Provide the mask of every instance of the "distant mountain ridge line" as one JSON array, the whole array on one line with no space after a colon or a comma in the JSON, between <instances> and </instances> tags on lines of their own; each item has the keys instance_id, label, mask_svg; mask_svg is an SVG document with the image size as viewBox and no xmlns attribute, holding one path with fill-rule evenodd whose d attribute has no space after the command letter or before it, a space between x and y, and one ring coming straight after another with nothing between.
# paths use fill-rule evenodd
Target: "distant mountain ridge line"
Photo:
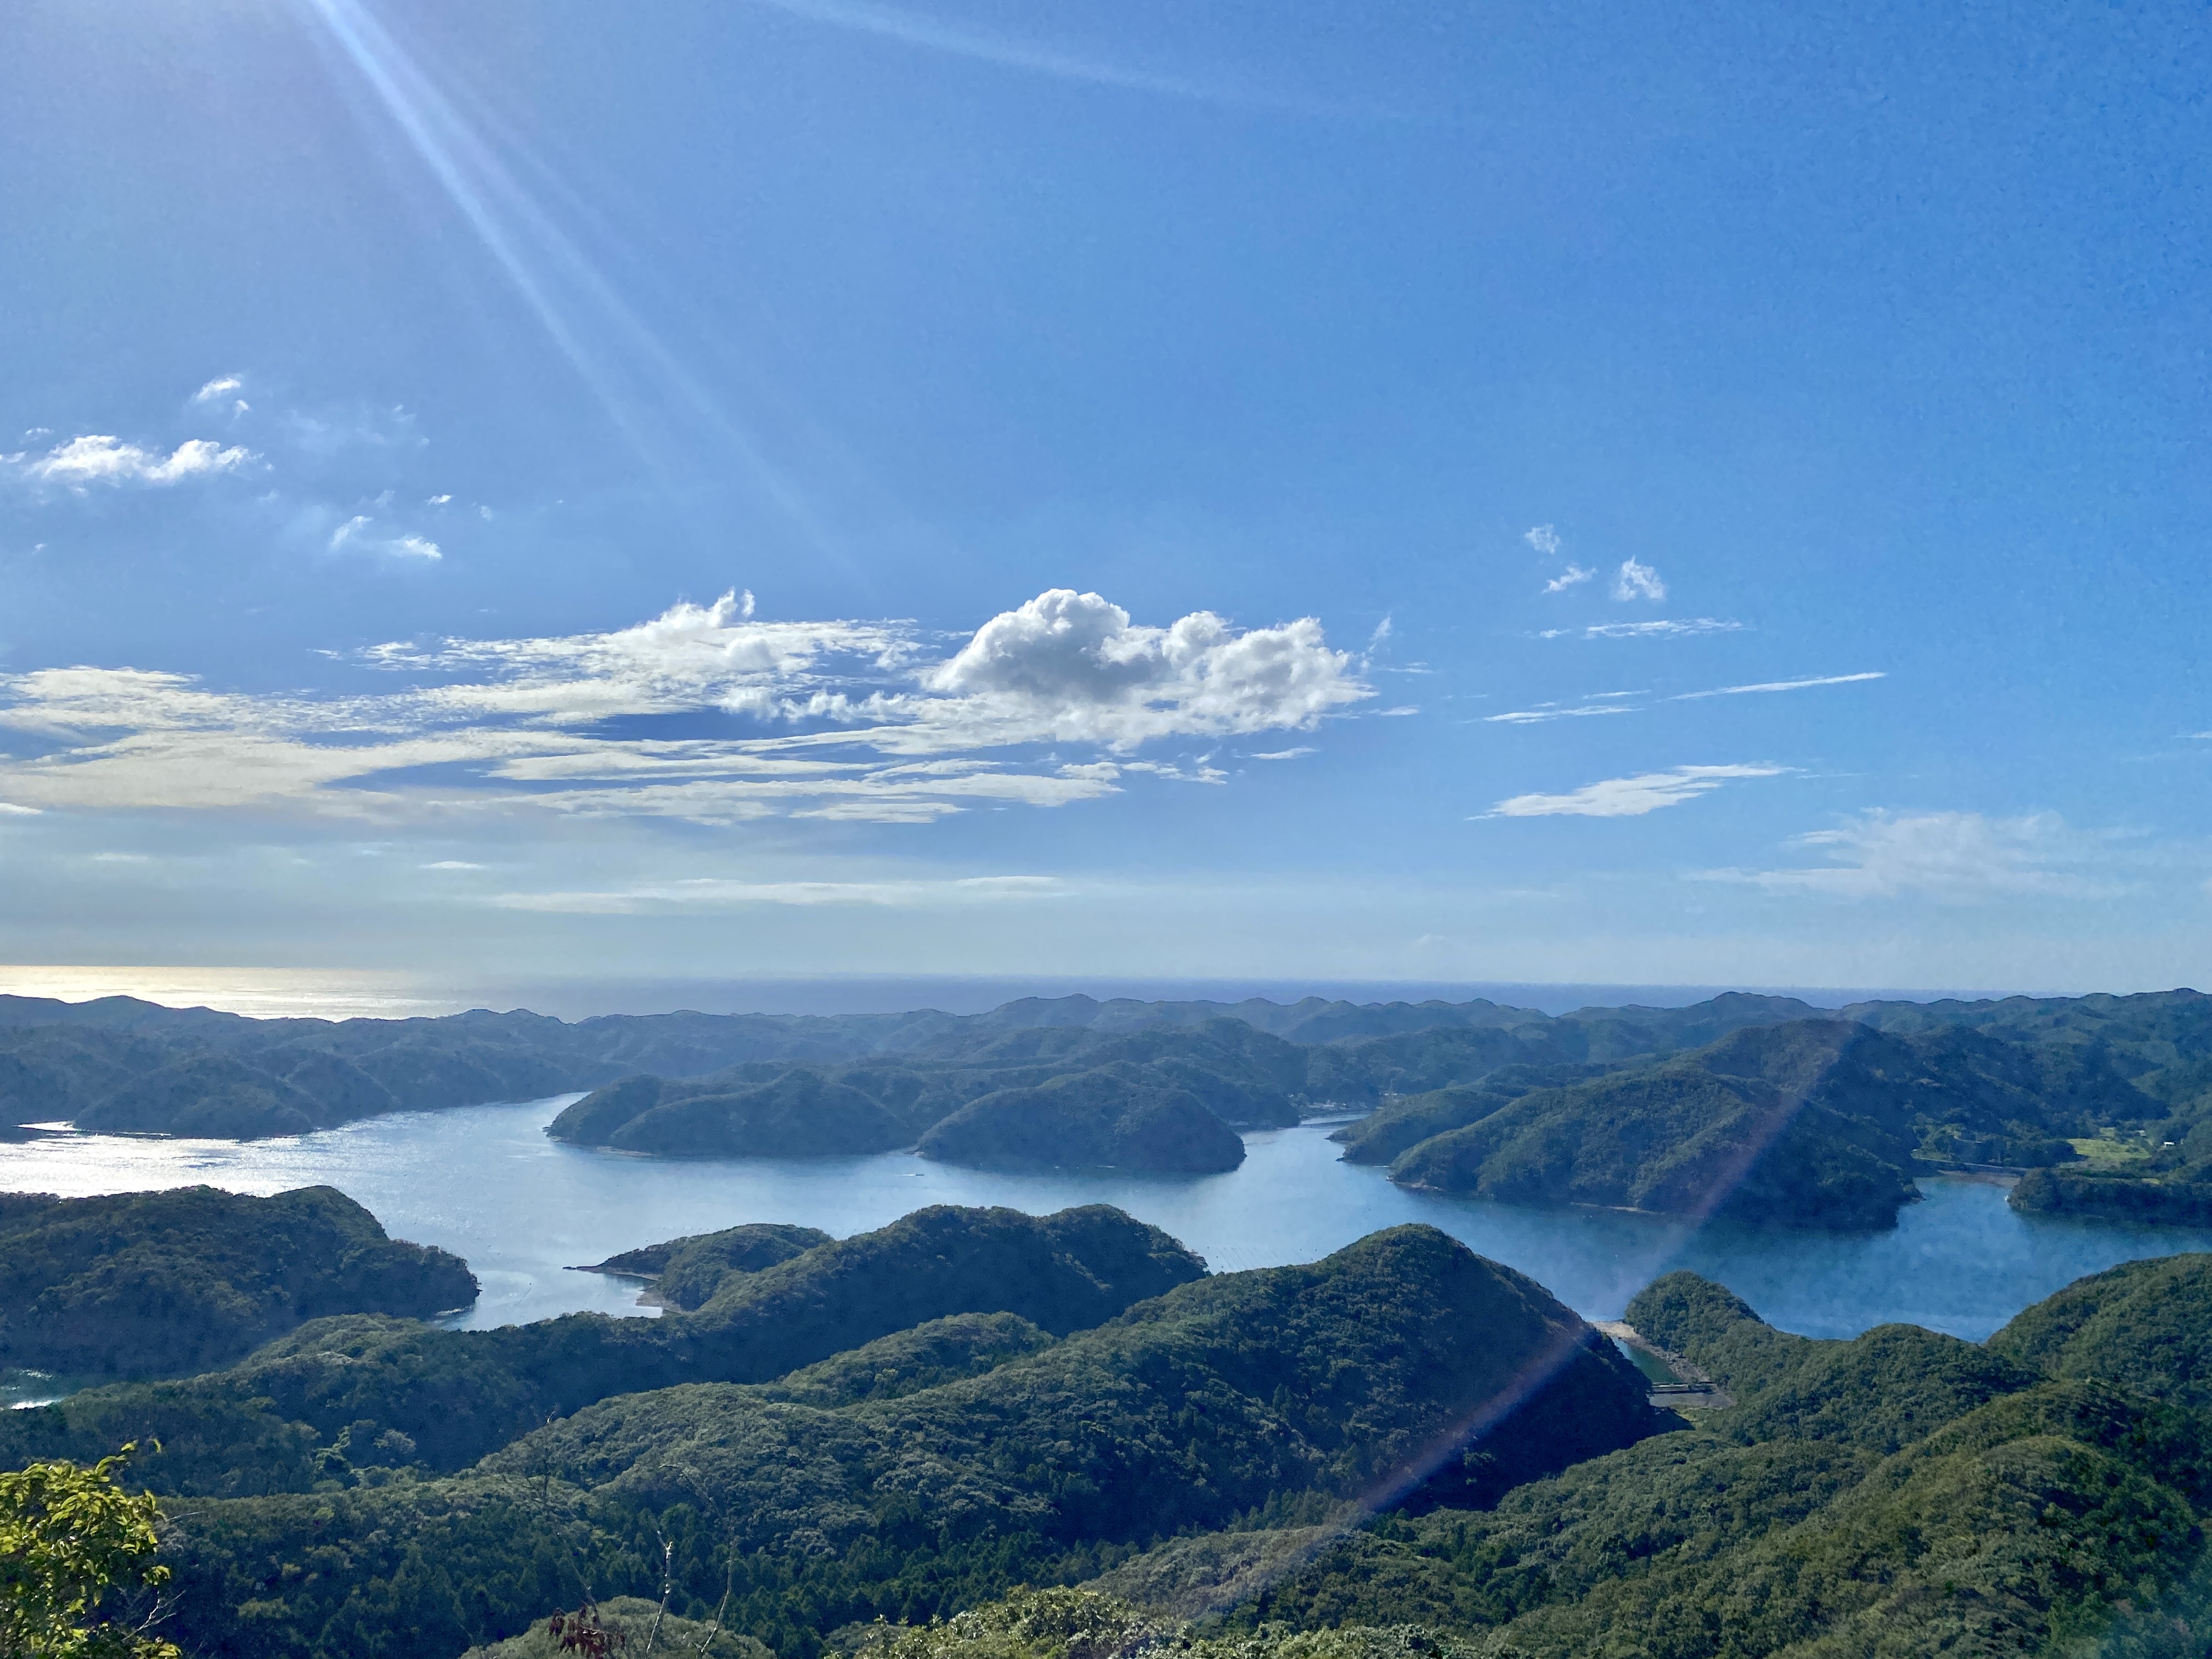
<instances>
[{"instance_id":1,"label":"distant mountain ridge line","mask_svg":"<svg viewBox=\"0 0 2212 1659\"><path fill-rule=\"evenodd\" d=\"M1571 1049L1631 1054L1693 1046L1745 1027L1800 1020L1849 1020L1899 1033L1939 1028L2033 1027L2069 1042L2089 1025L2171 1015L2203 1026L2212 998L2182 990L2120 996L1863 1003L1831 1011L1791 998L1731 992L1684 1008L1589 1006L1559 1017L1488 1001L1358 1004L1316 997L1289 1002L1022 998L977 1016L927 1010L866 1015L605 1015L573 1023L520 1010L389 1019L259 1018L112 997L84 1003L0 995L0 1127L67 1119L84 1128L247 1138L294 1133L395 1110L434 1109L590 1090L628 1077L695 1078L745 1064L822 1065L890 1056L951 1058L1012 1033L1060 1030L1125 1036L1229 1021L1309 1048L1445 1030L1571 1034Z\"/></svg>"}]
</instances>

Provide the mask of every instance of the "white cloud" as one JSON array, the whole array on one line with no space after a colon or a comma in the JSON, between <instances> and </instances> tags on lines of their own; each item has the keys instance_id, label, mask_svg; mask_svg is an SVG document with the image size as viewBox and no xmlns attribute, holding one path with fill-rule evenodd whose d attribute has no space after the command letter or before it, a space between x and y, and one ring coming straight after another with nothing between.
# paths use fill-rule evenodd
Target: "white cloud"
<instances>
[{"instance_id":1,"label":"white cloud","mask_svg":"<svg viewBox=\"0 0 2212 1659\"><path fill-rule=\"evenodd\" d=\"M1403 717L1417 715L1420 711L1418 706L1409 705L1401 705L1382 710L1376 711L1378 717Z\"/></svg>"},{"instance_id":2,"label":"white cloud","mask_svg":"<svg viewBox=\"0 0 2212 1659\"><path fill-rule=\"evenodd\" d=\"M1781 692L1808 688L1866 682L1887 678L1885 671L1874 671L1850 674L1730 686L1676 695L1670 701L1698 700L1717 696Z\"/></svg>"},{"instance_id":3,"label":"white cloud","mask_svg":"<svg viewBox=\"0 0 2212 1659\"><path fill-rule=\"evenodd\" d=\"M1318 752L1315 747L1302 745L1273 751L1249 753L1244 758L1263 762L1285 762L1310 756Z\"/></svg>"},{"instance_id":4,"label":"white cloud","mask_svg":"<svg viewBox=\"0 0 2212 1659\"><path fill-rule=\"evenodd\" d=\"M1565 794L1526 794L1499 801L1486 817L1512 817L1572 816L1607 817L1638 816L1698 798L1732 780L1779 775L1790 769L1771 765L1683 766L1667 771L1597 781Z\"/></svg>"},{"instance_id":5,"label":"white cloud","mask_svg":"<svg viewBox=\"0 0 2212 1659\"><path fill-rule=\"evenodd\" d=\"M1612 592L1613 599L1624 602L1639 599L1662 602L1668 591L1656 569L1631 557L1620 565L1616 574Z\"/></svg>"},{"instance_id":6,"label":"white cloud","mask_svg":"<svg viewBox=\"0 0 2212 1659\"><path fill-rule=\"evenodd\" d=\"M1922 896L1949 902L1984 902L2010 896L2112 897L2128 890L2125 884L2095 879L2081 872L2106 849L2104 839L2075 833L2054 813L1998 819L1965 811L1899 814L1872 809L1836 828L1798 836L1792 845L1820 850L1831 862L1822 866L1764 871L1720 870L1700 872L1700 878L1746 883L1777 892L1802 892L1856 899Z\"/></svg>"},{"instance_id":7,"label":"white cloud","mask_svg":"<svg viewBox=\"0 0 2212 1659\"><path fill-rule=\"evenodd\" d=\"M445 860L422 865L421 869L434 871L473 871L483 869L483 866L478 863L456 860Z\"/></svg>"},{"instance_id":8,"label":"white cloud","mask_svg":"<svg viewBox=\"0 0 2212 1659\"><path fill-rule=\"evenodd\" d=\"M434 562L442 559L442 550L436 543L410 533L383 531L368 515L356 515L337 527L328 539L329 552L362 552L398 558Z\"/></svg>"},{"instance_id":9,"label":"white cloud","mask_svg":"<svg viewBox=\"0 0 2212 1659\"><path fill-rule=\"evenodd\" d=\"M224 447L208 439L189 440L167 456L106 434L85 434L67 441L35 459L21 453L0 458L27 478L80 490L94 483L168 485L190 478L234 471L258 458L242 447Z\"/></svg>"},{"instance_id":10,"label":"white cloud","mask_svg":"<svg viewBox=\"0 0 2212 1659\"><path fill-rule=\"evenodd\" d=\"M1058 878L1030 876L1000 876L951 879L916 879L869 882L806 881L750 882L720 878L698 878L609 890L504 894L488 901L499 908L569 914L631 914L763 904L809 907L830 905L935 906L1058 897L1070 890Z\"/></svg>"},{"instance_id":11,"label":"white cloud","mask_svg":"<svg viewBox=\"0 0 2212 1659\"><path fill-rule=\"evenodd\" d=\"M1553 525L1546 524L1533 527L1525 533L1523 538L1539 555L1547 557L1555 556L1561 549L1562 543Z\"/></svg>"},{"instance_id":12,"label":"white cloud","mask_svg":"<svg viewBox=\"0 0 2212 1659\"><path fill-rule=\"evenodd\" d=\"M1601 639L1676 637L1742 630L1745 625L1735 621L1701 617L1679 620L1663 619L1642 622L1595 624L1582 631L1584 638ZM1548 630L1542 637L1556 637L1573 630Z\"/></svg>"},{"instance_id":13,"label":"white cloud","mask_svg":"<svg viewBox=\"0 0 2212 1659\"><path fill-rule=\"evenodd\" d=\"M0 802L0 816L36 816L40 814L41 809L6 802Z\"/></svg>"},{"instance_id":14,"label":"white cloud","mask_svg":"<svg viewBox=\"0 0 2212 1659\"><path fill-rule=\"evenodd\" d=\"M1369 645L1370 650L1379 646L1389 638L1393 631L1393 617L1387 613L1377 624L1370 635Z\"/></svg>"},{"instance_id":15,"label":"white cloud","mask_svg":"<svg viewBox=\"0 0 2212 1659\"><path fill-rule=\"evenodd\" d=\"M776 815L916 823L981 804L1059 805L1114 793L1124 770L1206 783L1226 780L1207 756L1176 765L1125 758L1147 739L1311 729L1333 708L1371 695L1311 619L1243 632L1202 611L1165 628L1140 628L1102 599L1059 590L990 621L952 656L932 663L914 626L896 622L755 620L750 594L675 605L648 622L601 635L385 644L361 653L363 661L412 683L381 696L248 697L155 671L82 667L0 677L0 728L20 734L17 754L0 756L0 792L37 807L240 810L285 803L298 810L371 817L525 811L731 823ZM617 717L692 716L691 736L611 735L593 728ZM984 756L1046 743L1089 743L1115 757L1081 763ZM699 717L744 720L722 734L697 735Z\"/></svg>"},{"instance_id":16,"label":"white cloud","mask_svg":"<svg viewBox=\"0 0 2212 1659\"><path fill-rule=\"evenodd\" d=\"M1536 724L1563 718L1612 715L1632 712L1631 707L1617 702L1594 702L1577 705L1540 704L1529 709L1511 711L1482 718L1485 723Z\"/></svg>"},{"instance_id":17,"label":"white cloud","mask_svg":"<svg viewBox=\"0 0 2212 1659\"><path fill-rule=\"evenodd\" d=\"M1028 741L1090 741L1121 750L1166 736L1231 735L1263 730L1309 728L1337 707L1373 695L1357 677L1351 654L1328 648L1320 623L1311 617L1241 633L1212 612L1196 611L1164 628L1133 626L1127 611L1095 594L1056 588L988 622L956 655L919 676L924 690L949 696L882 703L884 713L911 714L918 729L942 732L946 748Z\"/></svg>"},{"instance_id":18,"label":"white cloud","mask_svg":"<svg viewBox=\"0 0 2212 1659\"><path fill-rule=\"evenodd\" d=\"M450 503L453 497L448 493L442 493L428 497L425 504L434 506L443 506Z\"/></svg>"},{"instance_id":19,"label":"white cloud","mask_svg":"<svg viewBox=\"0 0 2212 1659\"><path fill-rule=\"evenodd\" d=\"M1557 593L1593 579L1597 573L1594 568L1584 568L1570 562L1565 572L1547 582L1543 591L1547 593Z\"/></svg>"},{"instance_id":20,"label":"white cloud","mask_svg":"<svg viewBox=\"0 0 2212 1659\"><path fill-rule=\"evenodd\" d=\"M242 389L242 377L234 374L217 377L205 383L193 396L190 402L195 404L204 404L215 402Z\"/></svg>"}]
</instances>

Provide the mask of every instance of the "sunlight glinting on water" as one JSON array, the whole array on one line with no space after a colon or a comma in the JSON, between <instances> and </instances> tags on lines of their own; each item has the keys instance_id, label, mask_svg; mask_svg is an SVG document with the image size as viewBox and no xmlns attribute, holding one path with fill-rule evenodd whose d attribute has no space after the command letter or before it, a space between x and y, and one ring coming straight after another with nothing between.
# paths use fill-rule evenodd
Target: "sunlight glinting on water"
<instances>
[{"instance_id":1,"label":"sunlight glinting on water","mask_svg":"<svg viewBox=\"0 0 2212 1659\"><path fill-rule=\"evenodd\" d=\"M1850 1235L1753 1229L1593 1209L1523 1208L1412 1191L1391 1184L1380 1169L1342 1164L1325 1124L1251 1133L1240 1170L1209 1176L1000 1172L958 1168L902 1153L816 1160L659 1159L566 1146L542 1132L570 1095L539 1103L387 1116L296 1138L247 1143L69 1134L0 1146L0 1189L81 1195L202 1183L261 1194L319 1182L337 1187L373 1210L393 1236L443 1246L468 1258L484 1290L462 1323L490 1327L583 1310L637 1314L635 1285L568 1269L647 1243L756 1221L794 1222L848 1237L932 1203L1007 1206L1037 1214L1085 1203L1112 1203L1174 1235L1223 1272L1315 1260L1378 1228L1426 1221L1535 1279L1586 1317L1617 1318L1634 1292L1658 1273L1685 1266L1729 1285L1776 1325L1811 1335L1848 1336L1881 1322L1909 1322L1979 1340L2025 1306L2081 1276L2137 1257L2212 1248L2212 1233L2024 1217L2007 1207L2001 1186L1972 1180L1932 1179L1891 1231Z\"/></svg>"}]
</instances>

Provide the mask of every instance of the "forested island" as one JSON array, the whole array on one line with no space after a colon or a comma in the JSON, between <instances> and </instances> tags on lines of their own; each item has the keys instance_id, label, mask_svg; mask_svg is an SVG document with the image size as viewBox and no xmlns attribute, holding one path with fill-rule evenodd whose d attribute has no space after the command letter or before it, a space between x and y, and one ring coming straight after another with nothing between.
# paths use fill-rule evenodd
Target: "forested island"
<instances>
[{"instance_id":1,"label":"forested island","mask_svg":"<svg viewBox=\"0 0 2212 1659\"><path fill-rule=\"evenodd\" d=\"M583 1315L483 1332L371 1314L318 1318L222 1370L100 1387L0 1419L0 1467L140 1446L122 1478L164 1498L168 1637L192 1654L439 1658L560 1652L551 1628L681 1633L687 1650L761 1659L1052 1659L1129 1650L1231 1659L1647 1653L1677 1659L1951 1652L2197 1654L2212 1599L2212 1256L2164 1257L2090 1277L2022 1313L1984 1345L1894 1324L1842 1342L1778 1332L1722 1285L1676 1272L1633 1298L1627 1328L1680 1375L1710 1378L1719 1408L1671 1412L1617 1346L1522 1275L1423 1225L1389 1229L1309 1265L1215 1274L1170 1237L1103 1206L1046 1216L939 1206L844 1241L762 1223L639 1247L596 1266L661 1282L670 1311L656 1321Z\"/></svg>"},{"instance_id":2,"label":"forested island","mask_svg":"<svg viewBox=\"0 0 2212 1659\"><path fill-rule=\"evenodd\" d=\"M1794 999L1731 994L1684 1008L1594 1008L1556 1017L1492 1003L1156 1003L1027 999L981 1015L609 1017L572 1024L531 1014L477 1012L436 1020L256 1021L116 1000L81 1006L0 998L0 1101L19 1124L69 1120L82 1129L245 1136L296 1132L377 1112L580 1091L548 1132L573 1145L653 1157L817 1158L913 1149L927 1158L1000 1169L1113 1169L1200 1176L1234 1170L1245 1156L1241 1132L1291 1125L1318 1114L1366 1115L1337 1132L1349 1161L1382 1164L1402 1184L1516 1204L1577 1204L1839 1230L1890 1226L1922 1174L1962 1166L2029 1173L2014 1194L2020 1207L2193 1223L2211 1215L2212 997L2178 990L2157 994L1814 1007ZM2124 1164L2077 1157L2087 1139L2142 1152Z\"/></svg>"}]
</instances>

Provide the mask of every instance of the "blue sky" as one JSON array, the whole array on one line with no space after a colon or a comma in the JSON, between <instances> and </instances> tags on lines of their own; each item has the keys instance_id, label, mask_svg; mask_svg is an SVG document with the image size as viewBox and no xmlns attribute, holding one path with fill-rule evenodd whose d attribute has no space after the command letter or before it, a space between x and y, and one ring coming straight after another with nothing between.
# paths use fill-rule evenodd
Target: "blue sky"
<instances>
[{"instance_id":1,"label":"blue sky","mask_svg":"<svg viewBox=\"0 0 2212 1659\"><path fill-rule=\"evenodd\" d=\"M28 0L0 24L0 958L532 975L1017 974L2139 988L2212 979L2207 779L2207 20L2191 7L1632 8L878 4L862 0L451 6L347 0Z\"/></svg>"}]
</instances>

